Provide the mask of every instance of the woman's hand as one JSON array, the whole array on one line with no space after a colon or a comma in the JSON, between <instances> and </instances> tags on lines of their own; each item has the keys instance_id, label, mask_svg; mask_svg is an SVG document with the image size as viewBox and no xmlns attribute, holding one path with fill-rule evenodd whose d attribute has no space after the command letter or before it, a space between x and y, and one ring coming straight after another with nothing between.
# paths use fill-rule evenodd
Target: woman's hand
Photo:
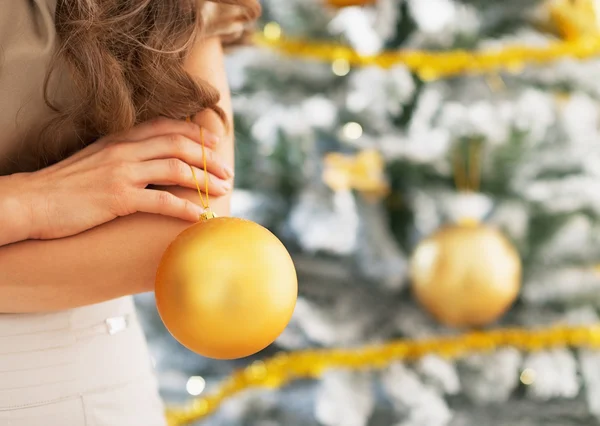
<instances>
[{"instance_id":1,"label":"woman's hand","mask_svg":"<svg viewBox=\"0 0 600 426\"><path fill-rule=\"evenodd\" d=\"M141 212L170 216L189 221L197 221L204 209L186 199L179 198L169 192L150 188L150 185L168 186L173 185L190 188L197 188L189 166L193 166L202 188L204 188L204 162L200 127L194 123L162 118L136 126L127 132L100 139L74 155L48 168L32 173L11 176L13 197L20 201L28 217L27 239L53 239L75 235L119 217ZM230 192L233 173L216 155L213 149L217 143L217 137L204 132L206 167L209 174L209 194L219 196ZM0 187L0 194L7 192Z\"/></svg>"}]
</instances>

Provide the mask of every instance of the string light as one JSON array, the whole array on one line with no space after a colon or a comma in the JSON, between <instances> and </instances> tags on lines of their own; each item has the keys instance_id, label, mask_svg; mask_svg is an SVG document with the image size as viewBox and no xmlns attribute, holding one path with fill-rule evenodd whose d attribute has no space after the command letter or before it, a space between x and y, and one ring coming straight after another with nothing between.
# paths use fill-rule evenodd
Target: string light
<instances>
[{"instance_id":1,"label":"string light","mask_svg":"<svg viewBox=\"0 0 600 426\"><path fill-rule=\"evenodd\" d=\"M532 385L535 381L536 375L536 371L530 368L525 368L527 369L524 369L520 376L520 381L525 385Z\"/></svg>"},{"instance_id":2,"label":"string light","mask_svg":"<svg viewBox=\"0 0 600 426\"><path fill-rule=\"evenodd\" d=\"M186 389L189 394L193 396L197 396L201 394L204 390L206 386L206 383L203 377L197 376L193 376L188 379L186 386Z\"/></svg>"},{"instance_id":3,"label":"string light","mask_svg":"<svg viewBox=\"0 0 600 426\"><path fill-rule=\"evenodd\" d=\"M335 75L339 76L343 76L347 75L350 71L351 68L349 62L345 59L337 59L333 61L332 66L332 70Z\"/></svg>"},{"instance_id":4,"label":"string light","mask_svg":"<svg viewBox=\"0 0 600 426\"><path fill-rule=\"evenodd\" d=\"M342 133L343 137L349 140L357 140L362 136L363 132L362 126L358 123L354 122L349 122L344 125L342 129Z\"/></svg>"},{"instance_id":5,"label":"string light","mask_svg":"<svg viewBox=\"0 0 600 426\"><path fill-rule=\"evenodd\" d=\"M265 26L263 30L264 37L268 40L272 41L276 41L280 39L281 37L282 31L280 25L275 22L270 22L265 25Z\"/></svg>"},{"instance_id":6,"label":"string light","mask_svg":"<svg viewBox=\"0 0 600 426\"><path fill-rule=\"evenodd\" d=\"M216 411L223 402L245 390L253 388L279 388L296 379L315 379L321 377L323 373L333 368L343 368L352 370L381 369L397 361L414 361L426 355L434 354L449 359L459 358L477 352L492 352L501 347L513 347L519 350L530 352L559 347L573 347L600 348L600 325L575 327L559 327L537 330L513 329L502 329L485 332L475 332L459 336L441 337L418 341L400 340L381 345L352 349L310 350L281 354L265 361L260 361L234 373L225 380L215 392L191 401L187 406L180 409L172 408L166 411L169 426L183 426L204 418ZM535 381L535 370L525 369L519 378L523 383Z\"/></svg>"}]
</instances>

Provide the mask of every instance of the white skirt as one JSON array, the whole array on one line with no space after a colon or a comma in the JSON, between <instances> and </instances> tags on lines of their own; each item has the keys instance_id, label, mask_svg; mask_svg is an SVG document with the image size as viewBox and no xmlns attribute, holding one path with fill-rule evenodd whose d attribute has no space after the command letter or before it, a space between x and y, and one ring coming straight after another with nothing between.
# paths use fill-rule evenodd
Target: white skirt
<instances>
[{"instance_id":1,"label":"white skirt","mask_svg":"<svg viewBox=\"0 0 600 426\"><path fill-rule=\"evenodd\" d=\"M41 314L0 314L0 426L165 426L164 408L158 393L158 388L143 332L138 322L132 298L126 297L104 303L57 313Z\"/></svg>"}]
</instances>

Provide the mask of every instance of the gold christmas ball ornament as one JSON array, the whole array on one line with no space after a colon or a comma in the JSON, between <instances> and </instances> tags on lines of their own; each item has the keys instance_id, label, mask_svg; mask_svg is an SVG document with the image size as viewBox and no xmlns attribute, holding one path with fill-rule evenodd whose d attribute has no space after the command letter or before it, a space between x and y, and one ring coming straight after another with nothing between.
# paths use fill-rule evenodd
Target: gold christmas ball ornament
<instances>
[{"instance_id":1,"label":"gold christmas ball ornament","mask_svg":"<svg viewBox=\"0 0 600 426\"><path fill-rule=\"evenodd\" d=\"M284 331L292 316L297 298L297 275L291 258L281 241L265 228L248 220L227 217L217 218L207 215L201 221L185 230L173 241L164 254L158 268L155 286L156 302L159 314L166 327L176 340L192 351L206 357L217 359L233 359L246 357L256 353L270 345Z\"/></svg>"},{"instance_id":2,"label":"gold christmas ball ornament","mask_svg":"<svg viewBox=\"0 0 600 426\"><path fill-rule=\"evenodd\" d=\"M515 300L520 290L522 269L520 257L517 251L499 230L478 224L446 226L419 244L411 258L410 271L413 292L419 303L439 321L446 325L456 327L475 327L487 325L494 322L504 314Z\"/></svg>"}]
</instances>

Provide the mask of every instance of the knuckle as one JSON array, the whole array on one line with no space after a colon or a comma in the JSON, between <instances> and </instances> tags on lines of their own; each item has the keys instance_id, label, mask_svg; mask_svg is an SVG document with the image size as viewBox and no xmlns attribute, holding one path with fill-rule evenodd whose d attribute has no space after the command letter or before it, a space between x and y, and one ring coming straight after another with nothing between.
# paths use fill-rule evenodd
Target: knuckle
<instances>
[{"instance_id":1,"label":"knuckle","mask_svg":"<svg viewBox=\"0 0 600 426\"><path fill-rule=\"evenodd\" d=\"M107 145L105 146L103 151L108 158L108 159L113 160L118 160L122 158L123 156L123 145L119 143L107 143Z\"/></svg>"},{"instance_id":2,"label":"knuckle","mask_svg":"<svg viewBox=\"0 0 600 426\"><path fill-rule=\"evenodd\" d=\"M174 153L179 154L184 153L186 150L187 144L185 138L179 135L175 134L176 135L170 135L169 140L170 146Z\"/></svg>"},{"instance_id":3,"label":"knuckle","mask_svg":"<svg viewBox=\"0 0 600 426\"><path fill-rule=\"evenodd\" d=\"M149 122L150 126L156 129L161 129L165 126L168 121L165 117L161 116L153 118Z\"/></svg>"},{"instance_id":4,"label":"knuckle","mask_svg":"<svg viewBox=\"0 0 600 426\"><path fill-rule=\"evenodd\" d=\"M128 197L127 196L127 192L126 188L122 185L116 185L113 190L113 196L115 200L119 205L124 206L127 204Z\"/></svg>"},{"instance_id":5,"label":"knuckle","mask_svg":"<svg viewBox=\"0 0 600 426\"><path fill-rule=\"evenodd\" d=\"M181 160L175 159L170 159L167 161L169 161L168 165L171 175L175 177L176 178L180 178L184 176L185 176L186 172L185 165Z\"/></svg>"},{"instance_id":6,"label":"knuckle","mask_svg":"<svg viewBox=\"0 0 600 426\"><path fill-rule=\"evenodd\" d=\"M197 211L196 206L195 204L188 200L183 200L182 205L182 210L189 212L195 212Z\"/></svg>"},{"instance_id":7,"label":"knuckle","mask_svg":"<svg viewBox=\"0 0 600 426\"><path fill-rule=\"evenodd\" d=\"M122 197L130 186L130 185L133 180L131 166L123 162L120 162L115 164L110 165L104 174L104 183L113 198L117 197Z\"/></svg>"},{"instance_id":8,"label":"knuckle","mask_svg":"<svg viewBox=\"0 0 600 426\"><path fill-rule=\"evenodd\" d=\"M218 157L216 153L214 151L210 150L206 150L205 153L207 162L216 162L218 161Z\"/></svg>"},{"instance_id":9,"label":"knuckle","mask_svg":"<svg viewBox=\"0 0 600 426\"><path fill-rule=\"evenodd\" d=\"M180 146L184 143L184 139L181 135L176 133L173 133L168 135L167 140L171 147L175 147Z\"/></svg>"},{"instance_id":10,"label":"knuckle","mask_svg":"<svg viewBox=\"0 0 600 426\"><path fill-rule=\"evenodd\" d=\"M107 184L109 190L112 195L117 196L121 196L125 192L126 186L124 180L118 172L114 171L108 180Z\"/></svg>"},{"instance_id":11,"label":"knuckle","mask_svg":"<svg viewBox=\"0 0 600 426\"><path fill-rule=\"evenodd\" d=\"M119 161L113 171L113 176L115 180L122 184L124 184L133 180L134 180L135 175L132 164L124 161Z\"/></svg>"},{"instance_id":12,"label":"knuckle","mask_svg":"<svg viewBox=\"0 0 600 426\"><path fill-rule=\"evenodd\" d=\"M200 125L199 125L195 122L191 120L188 122L186 122L187 125L190 129L191 130L198 133L202 130Z\"/></svg>"},{"instance_id":13,"label":"knuckle","mask_svg":"<svg viewBox=\"0 0 600 426\"><path fill-rule=\"evenodd\" d=\"M157 204L162 207L167 207L173 204L172 195L169 193L165 191L159 191L157 195Z\"/></svg>"},{"instance_id":14,"label":"knuckle","mask_svg":"<svg viewBox=\"0 0 600 426\"><path fill-rule=\"evenodd\" d=\"M118 182L114 182L108 186L110 196L109 209L113 214L117 216L121 216L126 215L133 212L129 209L129 198L127 195L127 190L126 186Z\"/></svg>"}]
</instances>

